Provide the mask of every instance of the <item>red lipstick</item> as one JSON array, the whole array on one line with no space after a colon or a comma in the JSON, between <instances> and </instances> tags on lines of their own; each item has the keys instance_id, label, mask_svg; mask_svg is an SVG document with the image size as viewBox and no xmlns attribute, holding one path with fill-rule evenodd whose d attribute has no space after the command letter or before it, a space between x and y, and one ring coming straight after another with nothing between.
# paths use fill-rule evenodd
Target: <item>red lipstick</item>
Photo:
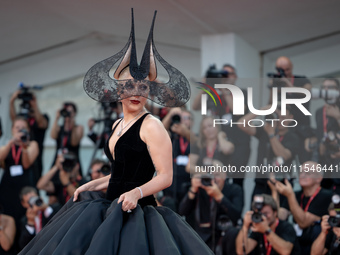
<instances>
[{"instance_id":1,"label":"red lipstick","mask_svg":"<svg viewBox=\"0 0 340 255\"><path fill-rule=\"evenodd\" d=\"M139 104L141 102L137 100L131 100L129 101L133 104Z\"/></svg>"}]
</instances>

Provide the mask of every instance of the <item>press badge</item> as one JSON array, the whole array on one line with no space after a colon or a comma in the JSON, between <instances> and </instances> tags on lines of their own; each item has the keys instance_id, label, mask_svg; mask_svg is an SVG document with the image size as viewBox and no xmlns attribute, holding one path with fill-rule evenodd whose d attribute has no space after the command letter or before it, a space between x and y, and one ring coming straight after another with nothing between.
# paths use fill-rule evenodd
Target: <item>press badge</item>
<instances>
[{"instance_id":1,"label":"press badge","mask_svg":"<svg viewBox=\"0 0 340 255\"><path fill-rule=\"evenodd\" d=\"M302 235L303 231L299 226L297 223L295 225L294 223L294 228L296 232L296 235L299 237Z\"/></svg>"},{"instance_id":2,"label":"press badge","mask_svg":"<svg viewBox=\"0 0 340 255\"><path fill-rule=\"evenodd\" d=\"M12 165L14 166L10 166L10 173L11 177L13 177L23 175L24 171L22 165Z\"/></svg>"},{"instance_id":3,"label":"press badge","mask_svg":"<svg viewBox=\"0 0 340 255\"><path fill-rule=\"evenodd\" d=\"M187 165L189 160L188 157L189 156L184 155L180 155L178 156L177 156L176 160L176 164L178 165L185 166Z\"/></svg>"}]
</instances>

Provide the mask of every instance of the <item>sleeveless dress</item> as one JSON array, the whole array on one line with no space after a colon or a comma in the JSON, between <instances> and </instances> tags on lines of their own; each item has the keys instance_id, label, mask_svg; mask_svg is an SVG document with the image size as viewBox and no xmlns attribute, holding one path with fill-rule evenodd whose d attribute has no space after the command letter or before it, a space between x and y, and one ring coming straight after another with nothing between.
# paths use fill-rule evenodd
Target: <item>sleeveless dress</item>
<instances>
[{"instance_id":1,"label":"sleeveless dress","mask_svg":"<svg viewBox=\"0 0 340 255\"><path fill-rule=\"evenodd\" d=\"M171 255L178 254L200 254L205 255L213 253L193 229L178 215L168 208L164 207L156 207L154 196L148 196L139 200L137 207L128 213L122 211L122 203L117 204L119 196L124 193L151 180L155 171L153 164L145 143L141 140L139 133L142 123L147 114L145 114L136 121L117 141L114 150L115 160L113 160L107 141L105 145L105 151L112 164L111 175L107 192L106 198L103 198L100 192L81 192L77 202L73 202L71 198L65 205L26 247L19 254L87 254L91 255L102 254L144 255L151 254ZM110 134L112 136L117 124Z\"/></svg>"}]
</instances>

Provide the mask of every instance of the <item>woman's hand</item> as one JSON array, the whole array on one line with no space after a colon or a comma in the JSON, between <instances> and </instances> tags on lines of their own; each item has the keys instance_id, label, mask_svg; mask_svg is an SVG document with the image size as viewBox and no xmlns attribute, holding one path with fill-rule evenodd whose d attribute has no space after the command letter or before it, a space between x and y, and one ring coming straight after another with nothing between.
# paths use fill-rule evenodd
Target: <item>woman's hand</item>
<instances>
[{"instance_id":1,"label":"woman's hand","mask_svg":"<svg viewBox=\"0 0 340 255\"><path fill-rule=\"evenodd\" d=\"M78 198L78 197L81 192L88 191L89 189L89 185L88 187L87 183L79 187L75 190L74 195L73 202L75 202Z\"/></svg>"},{"instance_id":2,"label":"woman's hand","mask_svg":"<svg viewBox=\"0 0 340 255\"><path fill-rule=\"evenodd\" d=\"M124 193L120 196L118 201L117 203L123 202L122 205L122 210L125 211L131 210L136 208L138 200L142 197L141 196L140 191L136 188L128 192Z\"/></svg>"}]
</instances>

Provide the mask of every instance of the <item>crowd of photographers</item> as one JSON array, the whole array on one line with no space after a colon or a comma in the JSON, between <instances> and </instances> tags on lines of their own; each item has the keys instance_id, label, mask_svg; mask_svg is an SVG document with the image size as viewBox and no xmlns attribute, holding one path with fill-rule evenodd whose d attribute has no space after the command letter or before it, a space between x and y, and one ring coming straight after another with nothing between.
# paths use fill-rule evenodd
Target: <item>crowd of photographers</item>
<instances>
[{"instance_id":1,"label":"crowd of photographers","mask_svg":"<svg viewBox=\"0 0 340 255\"><path fill-rule=\"evenodd\" d=\"M191 165L185 170L192 175L191 183L179 205L179 214L185 215L187 219L216 254L340 254L340 199L339 195L340 179L337 175L340 158L340 135L339 131L340 119L339 81L334 78L327 78L323 80L320 88L313 88L310 80L305 77L293 75L293 65L288 57L279 57L276 62L277 72L268 74L269 80L268 88L270 97L267 105L261 106L262 111L273 109L272 114L261 117L248 110L245 104L245 115L232 115L233 97L229 90L222 88L216 89L222 103L217 105L208 97L207 102L207 114L200 121L200 130L195 142L191 142L191 150L188 158ZM281 105L279 101L276 108L272 108L274 102L281 97L281 88L303 88L310 91L313 98L324 98L324 105L315 113L316 128L312 128L310 116L303 114L299 106L292 104L287 105L285 113L281 112ZM252 205L243 205L244 174L241 170L241 166L247 166L250 153L250 137L258 139L255 166L266 166L296 169L296 171L264 173L260 171L254 171L255 185L252 194ZM228 84L237 85L236 69L226 64L221 70L212 65L206 73L205 87L213 93L214 84ZM209 169L218 169L216 161L222 166L233 166L237 171L227 171L227 176L222 177L214 172L207 175ZM192 110L201 110L201 97L206 93L203 89L193 100ZM286 93L286 98L297 100L304 98L304 93ZM300 105L309 111L312 101L307 101ZM223 125L214 125L214 119L224 120ZM255 123L254 119L263 119L262 126ZM241 212L244 207L249 210L242 217ZM225 178L224 185L218 184ZM243 94L247 97L247 93L242 89ZM299 125L291 124L295 120ZM277 121L264 121L265 119L275 120Z\"/></svg>"},{"instance_id":2,"label":"crowd of photographers","mask_svg":"<svg viewBox=\"0 0 340 255\"><path fill-rule=\"evenodd\" d=\"M11 137L0 149L0 167L2 171L0 186L0 254L17 254L45 225L72 196L77 187L92 179L97 179L110 174L111 167L108 161L94 158L89 167L90 171L86 173L82 170L79 159L80 142L84 134L84 128L76 123L77 106L72 102L64 102L57 111L51 128L50 135L56 142L56 153L51 166L43 166L43 145L49 122L48 116L40 111L36 98L29 88L21 84L19 89L13 93L10 99ZM105 134L110 132L112 124L111 114L116 107L109 105L105 108L110 112L110 116L105 115L106 130L100 135L93 134L90 124L96 120L89 119L89 137L97 144L96 148L102 147L103 139L106 139ZM19 108L16 108L16 101L20 101ZM46 200L41 192L45 190ZM43 173L44 168L49 170Z\"/></svg>"},{"instance_id":3,"label":"crowd of photographers","mask_svg":"<svg viewBox=\"0 0 340 255\"><path fill-rule=\"evenodd\" d=\"M266 123L261 127L246 125L230 125L231 121L235 123L246 123L258 117L246 108L245 115L233 115L233 97L228 89L217 89L222 104L215 105L208 97L208 113L195 123L199 126L198 134L193 133L194 113L185 108L160 108L150 101L146 108L161 119L171 138L173 146L173 182L171 186L155 195L159 205L168 206L185 218L212 250L218 254L340 254L339 242L340 238L340 180L334 173L340 160L340 119L339 80L332 78L325 79L320 89L314 90L310 81L305 77L293 75L293 66L288 57L279 57L276 62L277 72L268 74L270 97L266 105L261 110L271 109L274 92L277 87L279 95L282 87L298 87L310 90L314 98L324 98L325 103L315 114L317 127L312 129L310 117L305 115L294 105L287 105L286 114L281 113L280 103L271 115L265 118L280 120ZM89 180L103 177L110 174L110 166L107 160L93 158L87 174L86 166L81 166L79 158L80 142L84 135L84 127L76 123L77 106L72 102L64 102L56 112L54 120L50 125L48 116L40 111L35 95L23 84L18 91L14 92L10 100L10 117L12 121L12 137L0 150L0 167L4 169L0 185L0 254L15 254L26 245L72 196L76 188ZM295 165L299 176L280 173L264 175L256 172L251 206L244 203L245 189L244 183L245 173L240 171L242 166L247 166L251 151L250 146L251 136L258 140L256 165L287 166ZM89 119L87 136L93 141L95 152L102 149L110 133L114 120L123 117L120 103L109 104L103 103L104 117L99 119ZM212 65L207 72L204 85L212 87L218 82L237 85L237 71L232 65L224 65L221 70ZM44 137L49 124L52 128L49 135L56 141L56 151L54 159L50 166L43 166L42 161ZM233 166L237 171L208 173L211 166ZM192 111L201 111L201 96L206 92L202 90L192 101ZM214 127L213 118L228 120L228 124ZM295 119L299 124L292 129L284 119ZM102 123L104 128L98 134L94 130L96 123ZM286 96L290 99L299 99L301 95L292 93ZM48 201L43 200L39 191L46 191ZM321 166L334 171L317 171ZM15 102L20 100L20 108L16 109ZM309 110L310 101L302 105ZM244 95L247 103L247 92L242 89ZM250 209L242 216L243 209Z\"/></svg>"}]
</instances>

